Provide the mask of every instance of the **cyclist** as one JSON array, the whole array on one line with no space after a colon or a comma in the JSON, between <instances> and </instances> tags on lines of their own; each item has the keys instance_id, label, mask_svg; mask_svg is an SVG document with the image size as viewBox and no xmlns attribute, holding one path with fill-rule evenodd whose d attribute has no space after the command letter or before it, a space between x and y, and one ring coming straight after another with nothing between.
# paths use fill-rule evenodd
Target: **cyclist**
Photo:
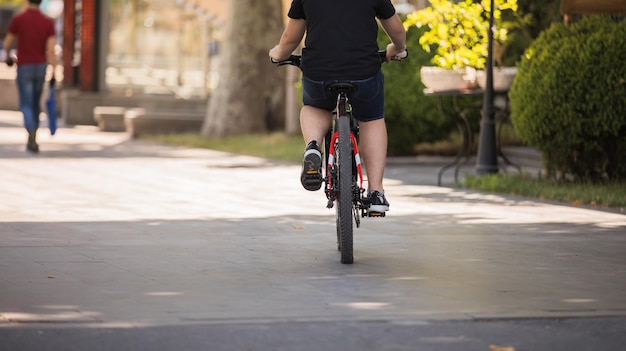
<instances>
[{"instance_id":1,"label":"cyclist","mask_svg":"<svg viewBox=\"0 0 626 351\"><path fill-rule=\"evenodd\" d=\"M348 95L354 117L360 122L360 149L368 180L368 196L370 200L370 212L384 212L389 210L389 204L384 194L383 179L387 149L387 133L384 117L384 100L383 79L378 51L377 37L378 21L392 42L387 47L387 61L397 59L399 54L406 50L406 32L390 0L370 0L348 1L326 0L292 0L285 29L277 45L269 51L269 56L278 61L287 59L299 45L306 34L301 63L304 106L300 114L301 129L306 145L303 157L301 183L306 190L313 191L320 189L322 182L322 159L320 146L324 137L330 127L332 112L336 105L338 95L326 89L329 84L339 81L349 81L357 86L357 90Z\"/></svg>"}]
</instances>

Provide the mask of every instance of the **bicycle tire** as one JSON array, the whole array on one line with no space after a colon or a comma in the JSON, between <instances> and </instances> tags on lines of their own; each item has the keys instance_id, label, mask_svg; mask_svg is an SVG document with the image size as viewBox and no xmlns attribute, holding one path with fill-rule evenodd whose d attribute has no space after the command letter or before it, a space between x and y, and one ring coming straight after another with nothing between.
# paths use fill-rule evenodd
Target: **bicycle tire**
<instances>
[{"instance_id":1,"label":"bicycle tire","mask_svg":"<svg viewBox=\"0 0 626 351\"><path fill-rule=\"evenodd\" d=\"M352 194L353 176L352 153L352 147L350 135L350 120L346 114L340 114L338 121L338 136L337 161L337 175L339 182L339 195L336 200L337 202L337 216L339 240L339 246L341 254L341 263L346 264L353 264L353 203Z\"/></svg>"}]
</instances>

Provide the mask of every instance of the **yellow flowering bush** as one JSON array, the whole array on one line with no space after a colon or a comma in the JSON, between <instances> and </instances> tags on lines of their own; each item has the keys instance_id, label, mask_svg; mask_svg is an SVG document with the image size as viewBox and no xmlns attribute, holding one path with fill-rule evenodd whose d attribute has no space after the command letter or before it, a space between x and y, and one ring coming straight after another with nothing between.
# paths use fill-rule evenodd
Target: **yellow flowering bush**
<instances>
[{"instance_id":1,"label":"yellow flowering bush","mask_svg":"<svg viewBox=\"0 0 626 351\"><path fill-rule=\"evenodd\" d=\"M427 30L418 42L427 51L436 50L432 63L443 68L456 69L468 67L483 69L486 63L488 51L488 34L490 6L490 0L467 0L456 3L448 0L431 0L431 6L414 12L408 15L404 23L405 29L414 26L420 28L427 26ZM502 55L511 31L522 26L529 18L517 15L518 6L516 0L495 0L494 23L494 42L496 46L497 62Z\"/></svg>"}]
</instances>

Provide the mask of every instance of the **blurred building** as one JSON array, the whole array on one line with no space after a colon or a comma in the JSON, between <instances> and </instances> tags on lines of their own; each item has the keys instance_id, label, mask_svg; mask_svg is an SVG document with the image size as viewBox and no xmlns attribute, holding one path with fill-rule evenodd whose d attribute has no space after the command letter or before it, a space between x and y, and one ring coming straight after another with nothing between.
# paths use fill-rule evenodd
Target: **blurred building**
<instances>
[{"instance_id":1,"label":"blurred building","mask_svg":"<svg viewBox=\"0 0 626 351\"><path fill-rule=\"evenodd\" d=\"M175 99L181 108L195 109L204 104L211 88L216 84L216 70L221 28L224 21L226 5L222 0L63 0L62 28L62 57L63 87L62 98L64 107L63 116L69 124L94 124L91 111L94 106L153 106L157 103Z\"/></svg>"},{"instance_id":2,"label":"blurred building","mask_svg":"<svg viewBox=\"0 0 626 351\"><path fill-rule=\"evenodd\" d=\"M107 91L111 93L133 94L144 93L172 94L188 97L206 95L211 83L211 58L217 52L219 31L225 7L223 1L199 2L180 0L64 0L63 33L63 65L65 77L65 85L77 87L80 91Z\"/></svg>"}]
</instances>

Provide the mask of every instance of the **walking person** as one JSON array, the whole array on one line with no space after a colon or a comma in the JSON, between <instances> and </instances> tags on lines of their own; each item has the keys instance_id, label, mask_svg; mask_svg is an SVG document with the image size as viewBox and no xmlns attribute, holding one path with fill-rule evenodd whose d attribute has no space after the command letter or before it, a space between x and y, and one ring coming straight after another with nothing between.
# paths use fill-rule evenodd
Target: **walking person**
<instances>
[{"instance_id":1,"label":"walking person","mask_svg":"<svg viewBox=\"0 0 626 351\"><path fill-rule=\"evenodd\" d=\"M57 63L54 50L56 33L53 20L42 14L39 8L41 0L28 0L28 8L17 15L10 21L7 35L4 41L4 49L7 54L6 63L10 66L17 63L17 83L19 98L19 104L24 120L24 126L28 133L27 150L35 153L39 151L39 147L36 141L36 136L40 121L39 117L41 110L41 97L46 76L47 64L52 65L52 80L54 80L54 69ZM8 54L16 41L17 43L17 59L16 61Z\"/></svg>"},{"instance_id":2,"label":"walking person","mask_svg":"<svg viewBox=\"0 0 626 351\"><path fill-rule=\"evenodd\" d=\"M387 148L387 132L384 117L384 87L377 42L378 24L379 22L392 42L387 47L387 61L397 59L406 49L406 32L390 0L370 0L348 1L326 0L292 0L286 27L277 45L269 51L269 56L277 61L287 59L298 46L306 33L305 46L302 50L302 61L301 65L304 106L301 110L300 119L302 133L306 143L301 178L301 183L306 190L315 191L322 187L322 161L320 145L331 124L332 114L338 97L327 89L328 85L340 81L352 82L358 89L348 96L354 116L359 122L361 150L368 180L368 196L371 202L370 210L376 212L389 211L389 204L384 194L383 179Z\"/></svg>"}]
</instances>

